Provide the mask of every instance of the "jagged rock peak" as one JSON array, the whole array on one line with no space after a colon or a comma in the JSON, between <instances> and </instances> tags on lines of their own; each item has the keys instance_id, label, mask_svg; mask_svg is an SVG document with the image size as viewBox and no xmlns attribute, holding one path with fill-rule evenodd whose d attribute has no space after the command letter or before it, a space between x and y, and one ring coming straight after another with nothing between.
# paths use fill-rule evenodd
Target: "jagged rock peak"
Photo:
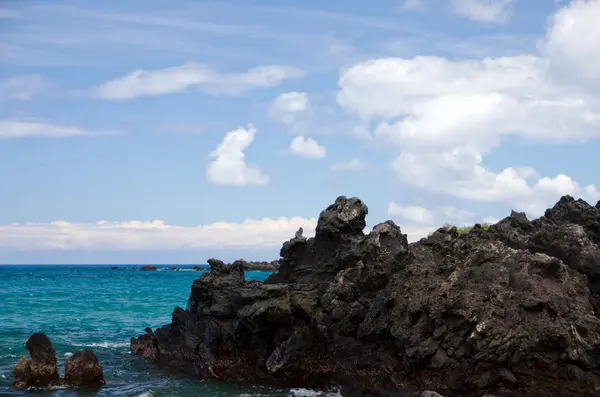
<instances>
[{"instance_id":1,"label":"jagged rock peak","mask_svg":"<svg viewBox=\"0 0 600 397\"><path fill-rule=\"evenodd\" d=\"M316 229L316 234L361 234L366 225L365 219L368 212L368 208L359 198L353 197L348 199L344 196L341 196L336 199L334 204L328 206L325 210L320 213Z\"/></svg>"}]
</instances>

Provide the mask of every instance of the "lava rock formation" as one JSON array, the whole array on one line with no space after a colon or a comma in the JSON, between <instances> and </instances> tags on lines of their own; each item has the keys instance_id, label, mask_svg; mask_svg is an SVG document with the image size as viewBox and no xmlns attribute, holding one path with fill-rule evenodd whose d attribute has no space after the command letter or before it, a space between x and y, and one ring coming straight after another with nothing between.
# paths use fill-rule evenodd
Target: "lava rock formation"
<instances>
[{"instance_id":1,"label":"lava rock formation","mask_svg":"<svg viewBox=\"0 0 600 397\"><path fill-rule=\"evenodd\" d=\"M305 238L301 230L281 248L280 268L263 283L244 280L244 264L239 260L228 266L215 258L208 261L212 269L193 283L187 309L175 308L170 324L131 340L131 350L136 354L201 377L295 387L324 389L340 385L343 396L389 396L401 391L435 390L447 396L556 396L600 396L600 202L595 207L566 195L540 218L529 222L524 213L515 213L485 230L478 224L469 232L460 236L455 228L441 229L411 245L392 220L376 225L368 235L363 234L368 207L358 198L340 197L320 214L314 238Z\"/></svg>"},{"instance_id":2,"label":"lava rock formation","mask_svg":"<svg viewBox=\"0 0 600 397\"><path fill-rule=\"evenodd\" d=\"M50 388L59 386L76 387L96 388L105 384L102 367L98 361L94 352L90 350L76 353L67 360L65 370L65 378L60 380L58 372L56 354L50 339L44 333L33 333L26 343L26 347L30 354L30 359L21 358L15 368L15 378L13 384L15 388Z\"/></svg>"}]
</instances>

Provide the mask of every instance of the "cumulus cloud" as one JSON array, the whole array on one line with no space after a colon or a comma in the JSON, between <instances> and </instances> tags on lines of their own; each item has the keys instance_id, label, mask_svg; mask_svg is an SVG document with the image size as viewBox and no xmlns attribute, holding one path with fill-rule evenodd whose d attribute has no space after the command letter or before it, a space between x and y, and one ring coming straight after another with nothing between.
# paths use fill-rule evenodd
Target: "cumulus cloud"
<instances>
[{"instance_id":1,"label":"cumulus cloud","mask_svg":"<svg viewBox=\"0 0 600 397\"><path fill-rule=\"evenodd\" d=\"M195 63L186 63L182 65L163 69L149 70L139 69L122 77L111 80L92 89L91 96L109 100L127 100L139 97L152 96L183 92L193 88L199 89L207 93L215 95L219 94L237 96L254 89L276 86L285 80L304 76L304 72L298 68L276 65L271 65L256 67L241 73L224 73L216 71L206 65Z\"/></svg>"},{"instance_id":2,"label":"cumulus cloud","mask_svg":"<svg viewBox=\"0 0 600 397\"><path fill-rule=\"evenodd\" d=\"M293 155L301 157L308 159L320 159L326 157L327 153L326 148L318 144L318 142L312 138L308 137L300 136L296 136L292 141L290 145L289 152Z\"/></svg>"},{"instance_id":3,"label":"cumulus cloud","mask_svg":"<svg viewBox=\"0 0 600 397\"><path fill-rule=\"evenodd\" d=\"M0 102L9 101L25 101L29 100L50 86L41 75L20 75L18 76L14 76L0 81Z\"/></svg>"},{"instance_id":4,"label":"cumulus cloud","mask_svg":"<svg viewBox=\"0 0 600 397\"><path fill-rule=\"evenodd\" d=\"M301 122L311 107L310 101L307 93L294 91L279 95L272 103L269 110L269 116L270 118L280 122L289 127Z\"/></svg>"},{"instance_id":5,"label":"cumulus cloud","mask_svg":"<svg viewBox=\"0 0 600 397\"><path fill-rule=\"evenodd\" d=\"M206 177L209 182L216 185L241 187L244 186L259 186L268 184L270 180L269 176L263 173L258 166L246 163L244 152L254 139L257 130L251 125L246 128L241 128L228 132L225 136L223 140L213 152L208 156L213 160L208 165L206 169Z\"/></svg>"},{"instance_id":6,"label":"cumulus cloud","mask_svg":"<svg viewBox=\"0 0 600 397\"><path fill-rule=\"evenodd\" d=\"M580 84L570 79L559 79L560 75L555 72L556 54L570 53L572 61L583 65L598 58L598 45L575 45L576 50L568 46L583 38L575 33L586 31L586 37L600 37L600 26L595 19L579 18L579 13L600 14L598 2L579 0L558 11L549 27L544 53L485 59L453 60L439 57L389 58L375 59L359 63L342 72L339 83L338 103L347 111L363 119L377 121L373 133L373 137L398 151L391 167L403 182L422 189L466 199L488 202L503 202L536 216L563 194L572 194L592 202L600 198L594 185L582 186L567 175L543 176L530 167L510 167L499 170L488 169L483 163L484 155L499 146L502 138L508 136L532 143L579 143L600 137L600 91L589 90L590 83ZM570 26L566 20L579 27L565 29L564 37L555 33L559 26Z\"/></svg>"},{"instance_id":7,"label":"cumulus cloud","mask_svg":"<svg viewBox=\"0 0 600 397\"><path fill-rule=\"evenodd\" d=\"M451 5L454 12L470 20L486 23L504 23L509 19L511 12L511 7L517 0L451 0Z\"/></svg>"},{"instance_id":8,"label":"cumulus cloud","mask_svg":"<svg viewBox=\"0 0 600 397\"><path fill-rule=\"evenodd\" d=\"M11 139L35 137L62 138L86 135L90 135L90 131L79 127L41 122L31 121L7 120L0 120L0 139Z\"/></svg>"},{"instance_id":9,"label":"cumulus cloud","mask_svg":"<svg viewBox=\"0 0 600 397\"><path fill-rule=\"evenodd\" d=\"M550 19L547 37L540 44L541 49L552 61L552 65L557 68L563 78L583 78L597 81L600 77L600 27L598 23L600 19L600 2L593 0L573 0L564 7L558 10Z\"/></svg>"},{"instance_id":10,"label":"cumulus cloud","mask_svg":"<svg viewBox=\"0 0 600 397\"><path fill-rule=\"evenodd\" d=\"M169 225L160 220L146 222L140 221L84 223L73 223L65 221L57 221L49 223L28 223L0 225L0 250L99 250L103 251L140 250L168 250L191 249L208 247L231 248L276 247L292 237L298 228L303 227L309 237L317 222L315 218L291 217L279 217L281 218L248 219L238 223L219 222L197 226L183 226Z\"/></svg>"},{"instance_id":11,"label":"cumulus cloud","mask_svg":"<svg viewBox=\"0 0 600 397\"><path fill-rule=\"evenodd\" d=\"M331 171L336 172L347 172L360 171L366 169L368 166L368 162L364 160L356 158L353 158L344 162L340 162L335 164L331 167Z\"/></svg>"}]
</instances>

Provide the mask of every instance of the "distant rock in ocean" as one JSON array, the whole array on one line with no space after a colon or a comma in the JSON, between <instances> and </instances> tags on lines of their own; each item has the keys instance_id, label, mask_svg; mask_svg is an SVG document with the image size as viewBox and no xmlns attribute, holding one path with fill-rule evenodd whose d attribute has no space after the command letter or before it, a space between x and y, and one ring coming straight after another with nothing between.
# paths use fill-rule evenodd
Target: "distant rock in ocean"
<instances>
[{"instance_id":1,"label":"distant rock in ocean","mask_svg":"<svg viewBox=\"0 0 600 397\"><path fill-rule=\"evenodd\" d=\"M35 333L27 340L26 347L30 354L30 359L21 358L15 368L15 378L13 384L15 388L48 388L60 386L95 388L105 384L102 367L98 361L94 352L88 349L82 352L78 352L69 357L66 363L64 380L59 378L57 364L56 353L50 340L44 333Z\"/></svg>"},{"instance_id":2,"label":"distant rock in ocean","mask_svg":"<svg viewBox=\"0 0 600 397\"><path fill-rule=\"evenodd\" d=\"M158 269L155 266L151 265L146 265L142 267L141 266L140 270L145 271L155 271Z\"/></svg>"},{"instance_id":3,"label":"distant rock in ocean","mask_svg":"<svg viewBox=\"0 0 600 397\"><path fill-rule=\"evenodd\" d=\"M314 238L305 238L300 231L282 246L279 270L262 283L244 280L245 261L237 261L229 266L214 258L208 261L211 269L193 283L187 309L175 308L171 323L131 340L131 352L200 377L325 390L340 386L342 396L437 396L431 389L447 397L516 396L553 396L588 397L600 395L600 202L595 207L566 195L540 218L529 222L524 213L515 213L486 229L476 224L469 233L459 234L456 228L441 228L428 237L411 244L393 221L379 223L367 236L363 233L368 208L360 199L341 197L320 214Z\"/></svg>"}]
</instances>

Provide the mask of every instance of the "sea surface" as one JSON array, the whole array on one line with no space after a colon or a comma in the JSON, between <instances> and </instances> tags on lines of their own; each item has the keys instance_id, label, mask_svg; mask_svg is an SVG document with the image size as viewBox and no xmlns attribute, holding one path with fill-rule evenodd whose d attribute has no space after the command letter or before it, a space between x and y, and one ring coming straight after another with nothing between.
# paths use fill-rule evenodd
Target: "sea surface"
<instances>
[{"instance_id":1,"label":"sea surface","mask_svg":"<svg viewBox=\"0 0 600 397\"><path fill-rule=\"evenodd\" d=\"M118 266L119 271L103 265L85 266L32 266L0 266L0 396L70 396L213 397L272 397L315 396L319 394L306 389L280 390L248 385L194 379L170 369L156 366L145 360L129 353L129 338L143 334L146 327L156 328L170 322L172 312L176 305L185 308L192 282L203 273L181 265L182 271L171 271L169 266L157 266L159 271L140 271L129 265ZM59 360L59 371L62 377L66 359L75 352L87 348L94 349L104 369L106 385L98 391L63 389L48 391L31 390L23 391L11 388L14 366L22 355L28 356L24 344L33 332L44 332L51 338ZM270 274L266 272L246 272L246 279L263 280Z\"/></svg>"}]
</instances>

